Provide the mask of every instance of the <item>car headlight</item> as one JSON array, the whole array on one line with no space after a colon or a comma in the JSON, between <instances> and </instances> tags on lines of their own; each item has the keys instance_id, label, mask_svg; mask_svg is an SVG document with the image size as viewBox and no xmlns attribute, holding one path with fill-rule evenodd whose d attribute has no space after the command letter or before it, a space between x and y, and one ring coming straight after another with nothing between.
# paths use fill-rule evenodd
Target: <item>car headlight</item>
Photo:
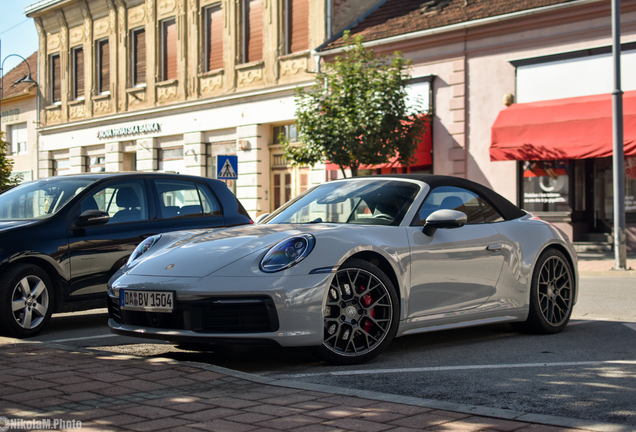
<instances>
[{"instance_id":1,"label":"car headlight","mask_svg":"<svg viewBox=\"0 0 636 432\"><path fill-rule=\"evenodd\" d=\"M161 235L156 235L147 238L138 245L130 256L126 264L129 265L136 260L150 249L161 237Z\"/></svg>"},{"instance_id":2,"label":"car headlight","mask_svg":"<svg viewBox=\"0 0 636 432\"><path fill-rule=\"evenodd\" d=\"M309 234L305 234L286 239L273 246L265 255L260 264L260 269L264 272L271 273L280 271L289 268L303 260L313 250L315 243L315 238Z\"/></svg>"}]
</instances>

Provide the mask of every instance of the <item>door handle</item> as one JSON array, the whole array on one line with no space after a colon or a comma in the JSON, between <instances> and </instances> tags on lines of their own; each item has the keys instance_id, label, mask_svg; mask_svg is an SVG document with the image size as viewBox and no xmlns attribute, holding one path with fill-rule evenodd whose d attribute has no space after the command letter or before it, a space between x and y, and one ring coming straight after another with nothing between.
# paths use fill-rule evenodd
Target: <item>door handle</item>
<instances>
[{"instance_id":1,"label":"door handle","mask_svg":"<svg viewBox=\"0 0 636 432\"><path fill-rule=\"evenodd\" d=\"M486 247L487 250L494 253L500 252L503 246L500 244L492 244Z\"/></svg>"}]
</instances>

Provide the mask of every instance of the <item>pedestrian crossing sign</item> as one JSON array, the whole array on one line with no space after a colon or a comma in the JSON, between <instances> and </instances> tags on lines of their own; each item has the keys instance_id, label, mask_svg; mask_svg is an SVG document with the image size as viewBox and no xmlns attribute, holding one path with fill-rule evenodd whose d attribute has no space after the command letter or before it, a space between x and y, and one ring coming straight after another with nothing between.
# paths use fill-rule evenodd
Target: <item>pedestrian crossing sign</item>
<instances>
[{"instance_id":1,"label":"pedestrian crossing sign","mask_svg":"<svg viewBox=\"0 0 636 432\"><path fill-rule=\"evenodd\" d=\"M217 179L226 180L233 180L238 178L238 157L235 155L217 155Z\"/></svg>"}]
</instances>

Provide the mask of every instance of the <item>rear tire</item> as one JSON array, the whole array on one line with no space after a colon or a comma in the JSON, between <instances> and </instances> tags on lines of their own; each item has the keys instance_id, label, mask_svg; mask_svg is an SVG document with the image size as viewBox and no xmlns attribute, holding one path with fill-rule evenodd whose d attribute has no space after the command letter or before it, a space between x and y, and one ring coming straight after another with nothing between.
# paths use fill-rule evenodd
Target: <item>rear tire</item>
<instances>
[{"instance_id":1,"label":"rear tire","mask_svg":"<svg viewBox=\"0 0 636 432\"><path fill-rule=\"evenodd\" d=\"M324 311L324 343L313 351L316 356L328 362L341 365L360 364L375 358L388 346L396 333L399 319L399 303L397 293L390 280L381 269L365 261L358 259L350 259L338 270L330 285Z\"/></svg>"},{"instance_id":2,"label":"rear tire","mask_svg":"<svg viewBox=\"0 0 636 432\"><path fill-rule=\"evenodd\" d=\"M54 303L53 286L47 273L38 266L29 264L21 264L11 268L4 274L0 283L0 325L4 333L14 338L27 338L37 335L44 329L51 317Z\"/></svg>"},{"instance_id":3,"label":"rear tire","mask_svg":"<svg viewBox=\"0 0 636 432\"><path fill-rule=\"evenodd\" d=\"M560 332L567 326L573 309L574 289L574 279L573 272L568 261L562 252L555 249L548 249L540 255L534 270L531 284L529 316L525 322L511 323L512 327L516 330L524 332L542 334L554 334Z\"/></svg>"}]
</instances>

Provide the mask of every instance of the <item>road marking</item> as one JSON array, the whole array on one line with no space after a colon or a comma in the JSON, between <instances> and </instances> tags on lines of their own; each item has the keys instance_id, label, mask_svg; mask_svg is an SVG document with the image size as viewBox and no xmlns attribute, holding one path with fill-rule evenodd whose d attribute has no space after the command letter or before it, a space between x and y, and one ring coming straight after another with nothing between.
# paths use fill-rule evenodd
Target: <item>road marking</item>
<instances>
[{"instance_id":1,"label":"road marking","mask_svg":"<svg viewBox=\"0 0 636 432\"><path fill-rule=\"evenodd\" d=\"M338 371L319 373L285 375L283 376L291 378L299 378L321 376L361 375L380 374L420 372L454 371L463 370L503 369L516 368L547 367L583 366L602 365L636 365L636 361L621 360L615 361L594 361L572 362L537 363L519 364L483 365L450 366L434 367L405 368L391 369L359 370Z\"/></svg>"},{"instance_id":2,"label":"road marking","mask_svg":"<svg viewBox=\"0 0 636 432\"><path fill-rule=\"evenodd\" d=\"M631 329L636 331L636 323L623 323L625 326Z\"/></svg>"},{"instance_id":3,"label":"road marking","mask_svg":"<svg viewBox=\"0 0 636 432\"><path fill-rule=\"evenodd\" d=\"M577 325L590 323L594 321L590 320L571 320L568 324L568 326L573 326Z\"/></svg>"},{"instance_id":4,"label":"road marking","mask_svg":"<svg viewBox=\"0 0 636 432\"><path fill-rule=\"evenodd\" d=\"M56 343L63 342L76 341L90 339L92 339L114 337L119 336L115 334L107 334L105 335L90 336L84 337L74 338L62 339L47 341L43 341L41 342L50 343Z\"/></svg>"}]
</instances>

